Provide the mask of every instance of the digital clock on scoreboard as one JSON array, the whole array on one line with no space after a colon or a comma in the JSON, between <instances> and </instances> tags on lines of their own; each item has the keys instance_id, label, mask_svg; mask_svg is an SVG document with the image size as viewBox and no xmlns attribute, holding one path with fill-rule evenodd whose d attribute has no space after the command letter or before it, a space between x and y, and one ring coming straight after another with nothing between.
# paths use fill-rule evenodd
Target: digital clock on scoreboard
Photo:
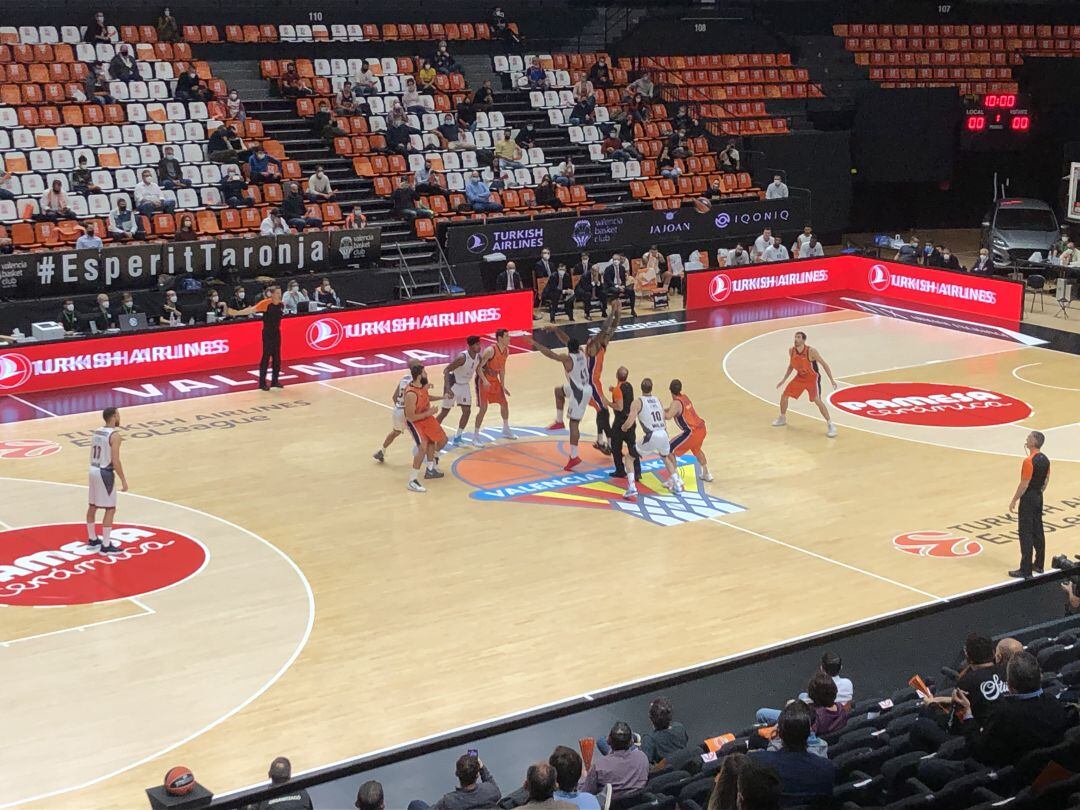
<instances>
[{"instance_id":1,"label":"digital clock on scoreboard","mask_svg":"<svg viewBox=\"0 0 1080 810\"><path fill-rule=\"evenodd\" d=\"M1033 121L1026 97L1013 93L999 93L966 97L962 127L963 139L971 146L1018 148L1031 130Z\"/></svg>"}]
</instances>

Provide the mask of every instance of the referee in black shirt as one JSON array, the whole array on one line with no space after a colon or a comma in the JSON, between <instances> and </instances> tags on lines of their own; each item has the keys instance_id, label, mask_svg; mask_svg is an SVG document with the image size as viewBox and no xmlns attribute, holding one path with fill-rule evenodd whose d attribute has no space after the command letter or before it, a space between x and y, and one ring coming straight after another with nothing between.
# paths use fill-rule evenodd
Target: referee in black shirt
<instances>
[{"instance_id":1,"label":"referee in black shirt","mask_svg":"<svg viewBox=\"0 0 1080 810\"><path fill-rule=\"evenodd\" d=\"M280 388L284 387L279 380L281 361L281 322L283 315L282 292L280 286L275 284L268 288L269 296L256 304L240 310L228 309L228 314L233 317L249 315L257 312L262 314L262 354L260 360L259 387L267 392L271 387ZM267 385L266 378L268 366L272 366L271 382Z\"/></svg>"},{"instance_id":2,"label":"referee in black shirt","mask_svg":"<svg viewBox=\"0 0 1080 810\"><path fill-rule=\"evenodd\" d=\"M1044 573L1045 542L1043 520L1043 493L1049 481L1050 463L1046 455L1041 452L1045 437L1041 432L1033 431L1028 436L1024 444L1028 454L1022 465L1021 479L1010 504L1009 511L1014 512L1019 502L1018 528L1021 557L1020 568L1009 572L1009 576L1021 578L1031 577L1033 573Z\"/></svg>"},{"instance_id":3,"label":"referee in black shirt","mask_svg":"<svg viewBox=\"0 0 1080 810\"><path fill-rule=\"evenodd\" d=\"M634 398L634 387L627 381L628 369L622 365L616 371L617 385L612 397L614 414L611 429L611 451L615 467L612 478L626 478L623 453L623 443L627 444L629 453L633 457L635 482L641 479L641 460L636 445L636 424L624 432L622 427L626 420Z\"/></svg>"}]
</instances>

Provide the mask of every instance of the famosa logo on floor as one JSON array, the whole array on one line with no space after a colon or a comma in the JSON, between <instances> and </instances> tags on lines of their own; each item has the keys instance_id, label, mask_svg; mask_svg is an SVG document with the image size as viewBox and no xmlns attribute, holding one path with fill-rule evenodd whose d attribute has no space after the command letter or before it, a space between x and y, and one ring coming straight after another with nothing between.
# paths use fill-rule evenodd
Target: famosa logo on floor
<instances>
[{"instance_id":1,"label":"famosa logo on floor","mask_svg":"<svg viewBox=\"0 0 1080 810\"><path fill-rule=\"evenodd\" d=\"M642 460L642 479L637 482L638 498L633 502L623 499L625 479L611 479L613 468L610 458L583 444L580 449L583 461L573 472L563 470L567 457L567 439L550 437L543 429L514 428L519 437L536 440L482 445L455 460L452 469L455 476L476 489L470 496L480 501L537 504L567 508L602 509L630 515L660 526L671 526L746 511L744 507L710 494L698 477L693 456L678 458L678 470L686 491L677 494L667 491L662 482L663 463L658 457Z\"/></svg>"}]
</instances>

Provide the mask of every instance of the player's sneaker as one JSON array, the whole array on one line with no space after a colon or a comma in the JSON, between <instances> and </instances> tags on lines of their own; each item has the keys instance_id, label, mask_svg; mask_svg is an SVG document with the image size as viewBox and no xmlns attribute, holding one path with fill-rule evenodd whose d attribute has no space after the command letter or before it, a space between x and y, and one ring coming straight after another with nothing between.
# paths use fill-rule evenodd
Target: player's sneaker
<instances>
[{"instance_id":1,"label":"player's sneaker","mask_svg":"<svg viewBox=\"0 0 1080 810\"><path fill-rule=\"evenodd\" d=\"M610 456L611 454L611 449L606 445L599 442L594 442L592 446L599 451L605 455Z\"/></svg>"},{"instance_id":2,"label":"player's sneaker","mask_svg":"<svg viewBox=\"0 0 1080 810\"><path fill-rule=\"evenodd\" d=\"M711 473L705 475L701 475L700 478L703 482L708 482L710 483L714 481L714 478Z\"/></svg>"},{"instance_id":3,"label":"player's sneaker","mask_svg":"<svg viewBox=\"0 0 1080 810\"><path fill-rule=\"evenodd\" d=\"M101 546L102 542L101 538L95 538L87 540L87 544L92 547L96 547Z\"/></svg>"},{"instance_id":4,"label":"player's sneaker","mask_svg":"<svg viewBox=\"0 0 1080 810\"><path fill-rule=\"evenodd\" d=\"M451 437L449 444L452 446L460 446L463 441L463 434L456 434L452 439Z\"/></svg>"},{"instance_id":5,"label":"player's sneaker","mask_svg":"<svg viewBox=\"0 0 1080 810\"><path fill-rule=\"evenodd\" d=\"M771 424L775 427L779 427L786 426L786 416L780 416L774 420Z\"/></svg>"},{"instance_id":6,"label":"player's sneaker","mask_svg":"<svg viewBox=\"0 0 1080 810\"><path fill-rule=\"evenodd\" d=\"M437 469L429 469L425 471L424 478L427 479L437 479L445 477L445 474L436 468Z\"/></svg>"},{"instance_id":7,"label":"player's sneaker","mask_svg":"<svg viewBox=\"0 0 1080 810\"><path fill-rule=\"evenodd\" d=\"M373 454L373 459L382 464L385 460L385 454L383 449L379 449L376 453Z\"/></svg>"},{"instance_id":8,"label":"player's sneaker","mask_svg":"<svg viewBox=\"0 0 1080 810\"><path fill-rule=\"evenodd\" d=\"M619 474L614 472L609 476L613 479L618 480L626 480L627 476L626 473Z\"/></svg>"},{"instance_id":9,"label":"player's sneaker","mask_svg":"<svg viewBox=\"0 0 1080 810\"><path fill-rule=\"evenodd\" d=\"M285 387L282 383L278 382L272 382L270 387L273 388L283 389Z\"/></svg>"},{"instance_id":10,"label":"player's sneaker","mask_svg":"<svg viewBox=\"0 0 1080 810\"><path fill-rule=\"evenodd\" d=\"M826 435L830 438L835 438L837 435L837 430L834 424L830 422L828 425Z\"/></svg>"},{"instance_id":11,"label":"player's sneaker","mask_svg":"<svg viewBox=\"0 0 1080 810\"><path fill-rule=\"evenodd\" d=\"M517 437L509 430L504 430L501 434L502 438L510 440L516 440Z\"/></svg>"},{"instance_id":12,"label":"player's sneaker","mask_svg":"<svg viewBox=\"0 0 1080 810\"><path fill-rule=\"evenodd\" d=\"M565 423L562 421L555 421L547 427L547 430L552 431L557 430L561 430L565 429Z\"/></svg>"},{"instance_id":13,"label":"player's sneaker","mask_svg":"<svg viewBox=\"0 0 1080 810\"><path fill-rule=\"evenodd\" d=\"M426 488L417 480L411 478L408 483L407 487L410 491L422 493L426 492Z\"/></svg>"},{"instance_id":14,"label":"player's sneaker","mask_svg":"<svg viewBox=\"0 0 1080 810\"><path fill-rule=\"evenodd\" d=\"M99 551L104 554L115 554L120 553L122 549L119 545L112 545L108 546L102 545Z\"/></svg>"},{"instance_id":15,"label":"player's sneaker","mask_svg":"<svg viewBox=\"0 0 1080 810\"><path fill-rule=\"evenodd\" d=\"M581 463L582 459L579 457L570 458L564 468L565 471L569 471L573 469Z\"/></svg>"},{"instance_id":16,"label":"player's sneaker","mask_svg":"<svg viewBox=\"0 0 1080 810\"><path fill-rule=\"evenodd\" d=\"M627 489L623 495L623 499L628 501L635 502L637 501L637 493L636 489Z\"/></svg>"}]
</instances>

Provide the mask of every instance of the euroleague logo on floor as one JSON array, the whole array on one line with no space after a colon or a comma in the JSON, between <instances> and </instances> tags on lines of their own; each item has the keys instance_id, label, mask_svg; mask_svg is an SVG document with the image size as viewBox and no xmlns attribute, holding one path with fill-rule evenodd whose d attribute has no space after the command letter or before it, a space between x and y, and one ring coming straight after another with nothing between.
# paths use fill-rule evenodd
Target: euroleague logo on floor
<instances>
[{"instance_id":1,"label":"euroleague logo on floor","mask_svg":"<svg viewBox=\"0 0 1080 810\"><path fill-rule=\"evenodd\" d=\"M0 459L23 459L36 458L51 455L61 451L61 445L51 440L29 440L12 440L0 441Z\"/></svg>"},{"instance_id":2,"label":"euroleague logo on floor","mask_svg":"<svg viewBox=\"0 0 1080 810\"><path fill-rule=\"evenodd\" d=\"M717 303L721 303L729 297L732 291L732 283L730 278L727 274L721 273L717 273L709 282L709 295L712 300Z\"/></svg>"},{"instance_id":3,"label":"euroleague logo on floor","mask_svg":"<svg viewBox=\"0 0 1080 810\"><path fill-rule=\"evenodd\" d=\"M21 387L29 380L33 373L32 363L25 355L17 353L7 353L0 355L0 390L7 390Z\"/></svg>"},{"instance_id":4,"label":"euroleague logo on floor","mask_svg":"<svg viewBox=\"0 0 1080 810\"><path fill-rule=\"evenodd\" d=\"M306 340L310 348L321 351L333 349L340 343L344 336L344 329L340 322L332 318L321 318L310 324L306 332Z\"/></svg>"},{"instance_id":5,"label":"euroleague logo on floor","mask_svg":"<svg viewBox=\"0 0 1080 810\"><path fill-rule=\"evenodd\" d=\"M983 548L980 542L943 531L920 531L907 533L895 536L892 541L893 545L897 550L917 556L941 558L960 558L974 556L982 552Z\"/></svg>"},{"instance_id":6,"label":"euroleague logo on floor","mask_svg":"<svg viewBox=\"0 0 1080 810\"><path fill-rule=\"evenodd\" d=\"M1032 410L1027 403L1005 394L959 385L911 382L895 382L852 386L833 393L830 398L831 402L845 412L880 421L913 425L944 427L980 427L1007 424L1030 417Z\"/></svg>"},{"instance_id":7,"label":"euroleague logo on floor","mask_svg":"<svg viewBox=\"0 0 1080 810\"><path fill-rule=\"evenodd\" d=\"M0 532L0 605L35 606L81 605L134 597L177 584L199 572L209 560L208 551L200 542L171 530L132 524L114 526L111 535L112 544L120 544L121 552L105 555L88 544L85 523L32 526Z\"/></svg>"}]
</instances>

